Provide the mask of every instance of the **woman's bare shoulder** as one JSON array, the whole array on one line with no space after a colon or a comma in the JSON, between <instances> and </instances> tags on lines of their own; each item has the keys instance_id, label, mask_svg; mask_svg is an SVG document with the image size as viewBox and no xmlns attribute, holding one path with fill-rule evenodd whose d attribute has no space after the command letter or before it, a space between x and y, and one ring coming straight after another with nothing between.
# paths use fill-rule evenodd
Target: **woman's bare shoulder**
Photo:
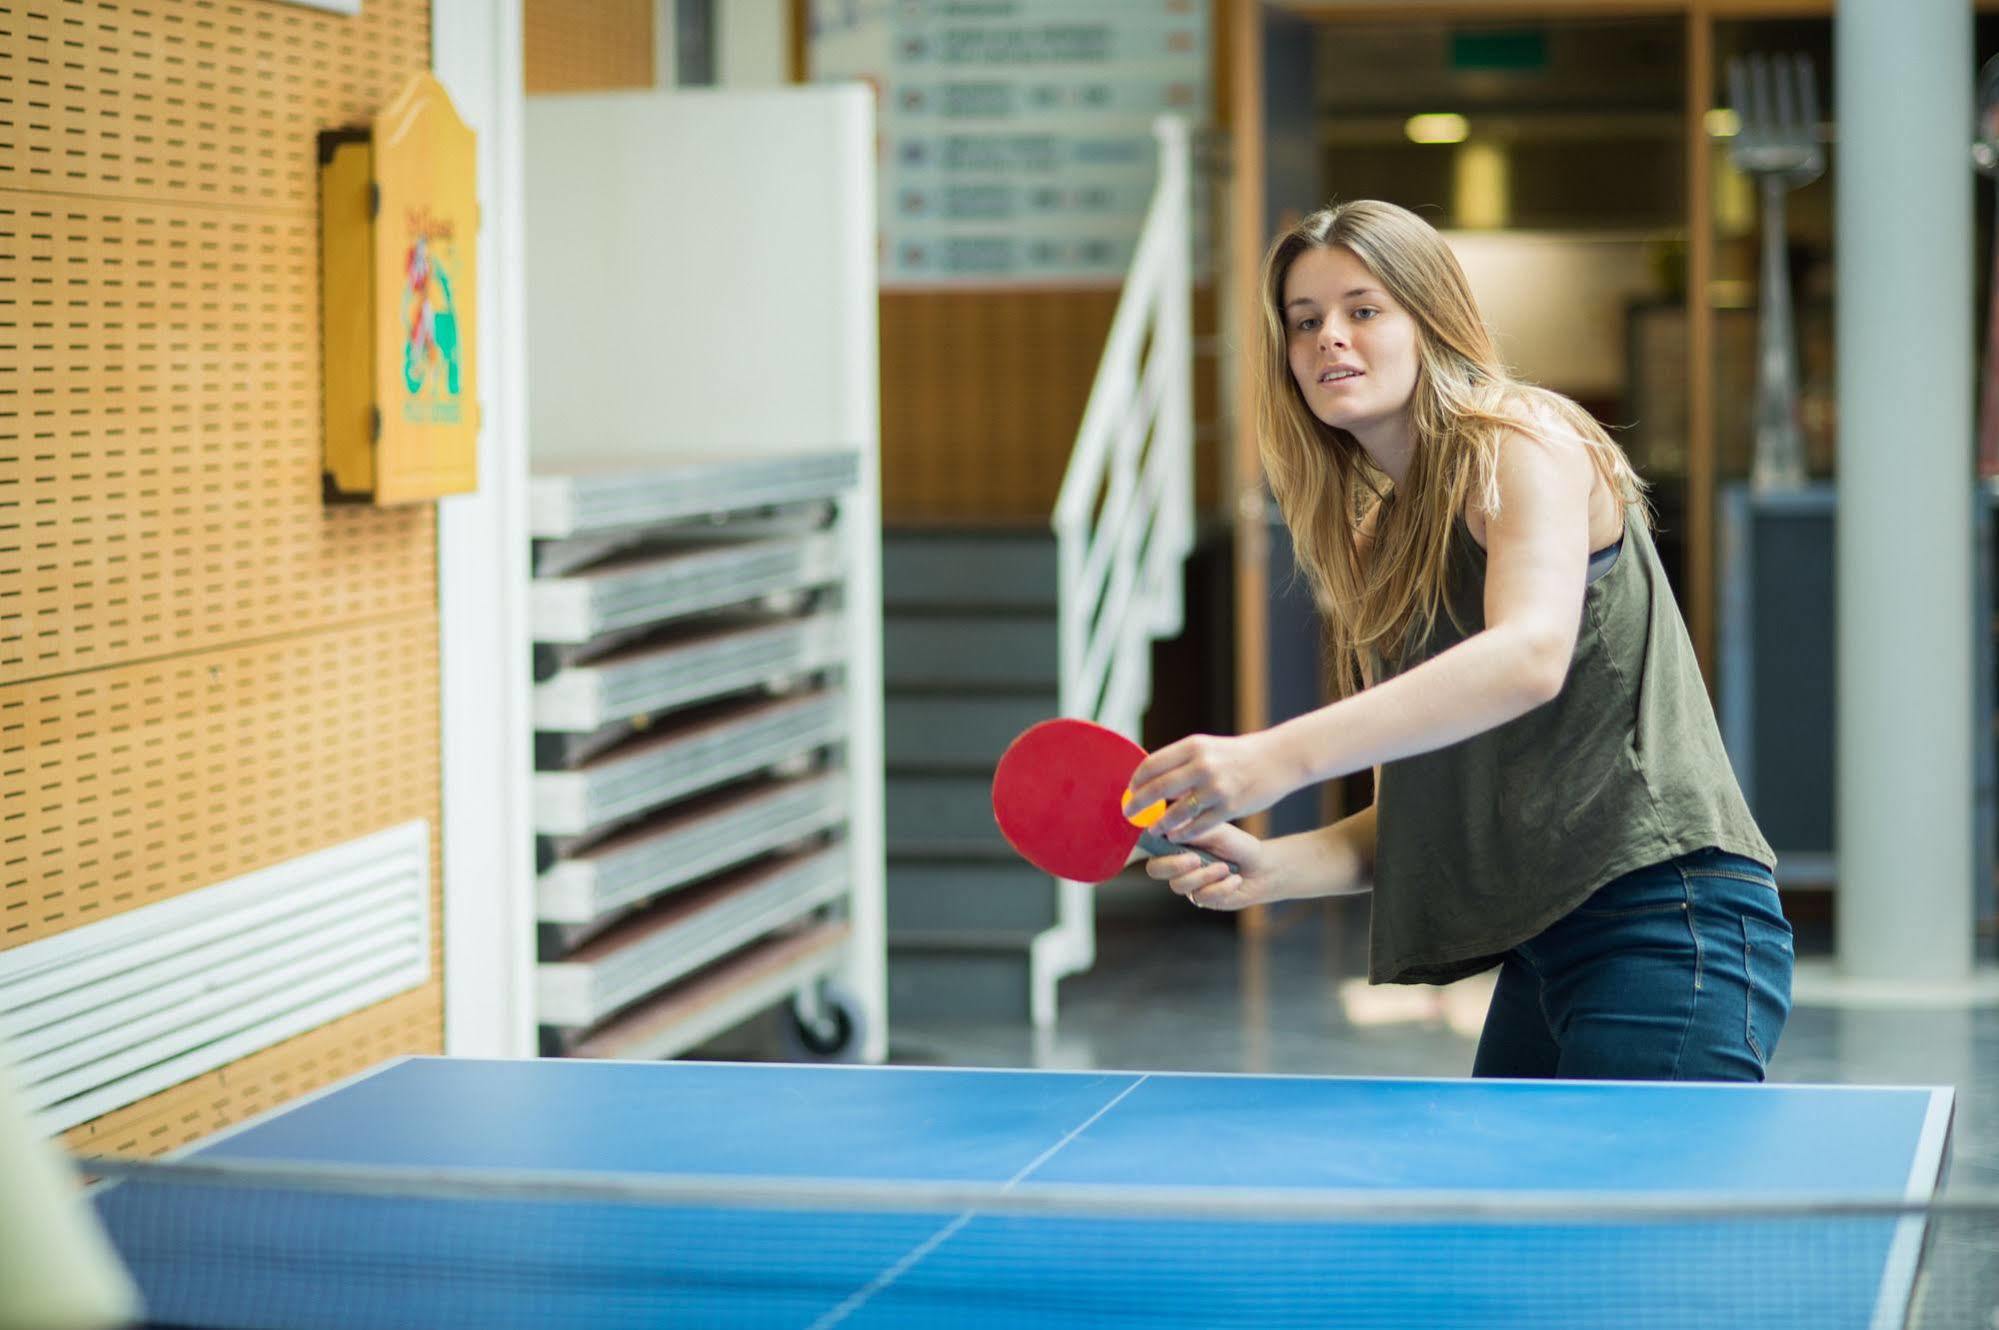
<instances>
[{"instance_id":1,"label":"woman's bare shoulder","mask_svg":"<svg viewBox=\"0 0 1999 1330\"><path fill-rule=\"evenodd\" d=\"M1594 455L1596 450L1572 423L1551 412L1544 446L1555 448L1574 447L1577 456L1571 460L1587 466L1587 488L1585 496L1588 511L1589 549L1598 552L1623 537L1626 529L1627 502L1615 479L1608 474ZM1486 528L1482 518L1475 519L1468 516L1467 521L1482 546L1486 544ZM1640 520L1645 520L1641 505Z\"/></svg>"},{"instance_id":2,"label":"woman's bare shoulder","mask_svg":"<svg viewBox=\"0 0 1999 1330\"><path fill-rule=\"evenodd\" d=\"M1531 396L1523 393L1510 399L1502 413L1513 422L1513 427L1502 439L1502 443L1528 441L1553 446L1584 446L1584 441L1572 420L1566 417L1563 407L1573 405L1562 402L1552 394L1538 393Z\"/></svg>"},{"instance_id":3,"label":"woman's bare shoulder","mask_svg":"<svg viewBox=\"0 0 1999 1330\"><path fill-rule=\"evenodd\" d=\"M1513 428L1503 432L1497 444L1501 450L1520 447L1558 451L1574 450L1564 465L1588 465L1589 476L1587 500L1590 511L1590 525L1593 541L1604 528L1615 532L1620 526L1616 504L1596 466L1589 461L1590 446L1573 421L1565 417L1552 394L1520 394L1510 397L1500 413L1513 421ZM1475 492L1467 496L1463 517L1474 539L1482 547L1487 546L1487 520L1490 515L1482 506L1482 497ZM1500 486L1505 489L1507 471L1502 468Z\"/></svg>"}]
</instances>

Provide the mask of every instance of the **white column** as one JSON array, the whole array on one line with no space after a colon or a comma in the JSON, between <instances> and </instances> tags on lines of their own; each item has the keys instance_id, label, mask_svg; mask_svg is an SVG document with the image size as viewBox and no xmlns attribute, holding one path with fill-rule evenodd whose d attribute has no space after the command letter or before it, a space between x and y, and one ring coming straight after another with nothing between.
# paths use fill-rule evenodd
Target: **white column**
<instances>
[{"instance_id":1,"label":"white column","mask_svg":"<svg viewBox=\"0 0 1999 1330\"><path fill-rule=\"evenodd\" d=\"M1973 602L1973 176L1969 160L1975 54L1971 0L1839 0L1835 25L1837 317L1839 438L1837 544L1837 963L1842 979L1921 987L1966 983L1973 961L1973 734L1992 722L1973 713L1973 632L1989 630Z\"/></svg>"},{"instance_id":2,"label":"white column","mask_svg":"<svg viewBox=\"0 0 1999 1330\"><path fill-rule=\"evenodd\" d=\"M475 1056L521 1056L534 1052L534 875L531 794L530 646L526 620L528 560L522 177L523 94L521 0L432 0L433 70L476 137L480 211L478 341L481 420L478 491L441 500L437 516L441 726L444 1015L446 1053Z\"/></svg>"},{"instance_id":3,"label":"white column","mask_svg":"<svg viewBox=\"0 0 1999 1330\"><path fill-rule=\"evenodd\" d=\"M789 7L784 0L728 0L716 4L716 85L733 89L781 86L789 82Z\"/></svg>"},{"instance_id":4,"label":"white column","mask_svg":"<svg viewBox=\"0 0 1999 1330\"><path fill-rule=\"evenodd\" d=\"M654 85L659 91L676 87L678 83L677 57L678 53L676 5L675 0L654 0L655 68Z\"/></svg>"}]
</instances>

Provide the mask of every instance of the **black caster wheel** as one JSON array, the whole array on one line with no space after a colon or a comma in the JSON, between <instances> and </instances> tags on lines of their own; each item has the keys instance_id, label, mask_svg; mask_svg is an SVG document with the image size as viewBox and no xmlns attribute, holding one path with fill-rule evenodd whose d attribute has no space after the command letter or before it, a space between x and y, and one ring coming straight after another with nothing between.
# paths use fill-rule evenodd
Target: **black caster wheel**
<instances>
[{"instance_id":1,"label":"black caster wheel","mask_svg":"<svg viewBox=\"0 0 1999 1330\"><path fill-rule=\"evenodd\" d=\"M864 1013L852 996L839 987L830 984L821 986L816 1002L794 1000L781 1023L781 1036L786 1055L793 1061L848 1062L858 1060L867 1031Z\"/></svg>"}]
</instances>

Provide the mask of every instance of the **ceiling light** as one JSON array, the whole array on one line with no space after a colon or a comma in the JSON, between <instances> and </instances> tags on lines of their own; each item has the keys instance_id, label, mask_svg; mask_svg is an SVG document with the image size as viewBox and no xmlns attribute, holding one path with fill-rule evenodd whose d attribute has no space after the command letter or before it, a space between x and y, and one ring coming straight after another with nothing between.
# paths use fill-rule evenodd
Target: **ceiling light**
<instances>
[{"instance_id":1,"label":"ceiling light","mask_svg":"<svg viewBox=\"0 0 1999 1330\"><path fill-rule=\"evenodd\" d=\"M1405 133L1412 142L1428 144L1449 144L1461 142L1467 138L1469 130L1468 122L1464 116L1453 113L1437 113L1412 116L1405 123Z\"/></svg>"}]
</instances>

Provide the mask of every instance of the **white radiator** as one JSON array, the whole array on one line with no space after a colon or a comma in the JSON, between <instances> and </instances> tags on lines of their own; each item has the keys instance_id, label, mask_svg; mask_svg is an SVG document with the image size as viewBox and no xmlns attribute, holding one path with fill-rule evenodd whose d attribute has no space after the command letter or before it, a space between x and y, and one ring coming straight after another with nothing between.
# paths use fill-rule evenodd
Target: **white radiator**
<instances>
[{"instance_id":1,"label":"white radiator","mask_svg":"<svg viewBox=\"0 0 1999 1330\"><path fill-rule=\"evenodd\" d=\"M0 953L0 1032L26 1095L46 1131L60 1131L427 982L430 974L430 858L428 822L419 820Z\"/></svg>"}]
</instances>

